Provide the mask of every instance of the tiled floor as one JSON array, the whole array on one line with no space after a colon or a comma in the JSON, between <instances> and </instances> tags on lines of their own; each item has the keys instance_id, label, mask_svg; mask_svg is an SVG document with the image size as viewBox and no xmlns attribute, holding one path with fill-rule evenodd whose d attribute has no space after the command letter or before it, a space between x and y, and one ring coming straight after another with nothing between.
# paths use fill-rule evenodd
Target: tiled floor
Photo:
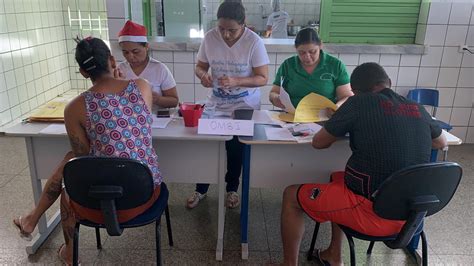
<instances>
[{"instance_id":1,"label":"tiled floor","mask_svg":"<svg viewBox=\"0 0 474 266\"><path fill-rule=\"evenodd\" d=\"M280 238L279 221L282 190L268 189L252 189L250 194L249 261L240 260L239 225L239 210L227 211L224 246L224 261L219 263L214 260L217 229L217 194L216 187L212 185L208 197L197 209L190 211L184 208L185 197L193 190L193 185L169 184L171 195L169 202L175 243L174 247L167 246L166 230L162 230L163 257L165 265L263 265L270 262L280 261L282 257L282 246ZM51 236L35 255L27 256L25 250L26 242L19 238L11 223L13 217L25 213L33 204L29 173L24 141L19 138L0 137L0 264L59 264L56 252L63 240L60 226L55 230ZM474 230L472 226L474 203L474 144L450 148L449 159L460 163L464 169L463 180L452 202L441 212L425 221L429 244L430 265L472 265L474 261ZM147 226L142 228L126 230L121 237L108 237L103 230L102 235L103 250L99 251L95 249L95 239L93 230L82 227L80 237L80 255L83 265L94 264L137 264L153 264L155 259L153 226ZM358 264L385 265L408 265L415 264L414 260L402 251L393 251L380 244L376 244L373 254L369 257L364 254L368 243L356 242ZM307 233L301 247L301 264L307 264L303 252L308 249L314 223L307 219ZM316 246L325 247L329 240L329 225L324 223ZM344 260L348 264L347 243L345 243ZM47 214L50 215L57 209L57 205Z\"/></svg>"}]
</instances>

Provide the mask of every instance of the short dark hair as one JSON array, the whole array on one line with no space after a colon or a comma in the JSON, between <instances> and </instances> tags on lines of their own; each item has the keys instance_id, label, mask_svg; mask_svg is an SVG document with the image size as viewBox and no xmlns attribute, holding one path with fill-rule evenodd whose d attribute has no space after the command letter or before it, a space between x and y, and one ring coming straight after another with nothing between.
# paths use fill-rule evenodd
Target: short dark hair
<instances>
[{"instance_id":1,"label":"short dark hair","mask_svg":"<svg viewBox=\"0 0 474 266\"><path fill-rule=\"evenodd\" d=\"M378 64L373 62L364 63L356 67L353 71L351 75L350 80L351 87L354 91L363 92L371 92L375 86L383 84L389 87L390 81L389 77L383 68L383 67Z\"/></svg>"},{"instance_id":2,"label":"short dark hair","mask_svg":"<svg viewBox=\"0 0 474 266\"><path fill-rule=\"evenodd\" d=\"M239 25L243 25L245 22L245 9L240 1L224 1L219 7L217 13L217 18L219 19L221 18L235 20Z\"/></svg>"},{"instance_id":3,"label":"short dark hair","mask_svg":"<svg viewBox=\"0 0 474 266\"><path fill-rule=\"evenodd\" d=\"M81 69L88 73L91 79L95 79L100 76L108 72L109 72L108 65L109 60L111 53L109 48L103 40L97 38L90 37L83 39L76 38L75 40L77 44L75 54L75 59Z\"/></svg>"},{"instance_id":4,"label":"short dark hair","mask_svg":"<svg viewBox=\"0 0 474 266\"><path fill-rule=\"evenodd\" d=\"M312 28L307 27L309 28L304 28L300 30L297 34L295 38L295 45L296 49L300 45L313 43L314 44L319 45L321 44L321 40L319 37L318 33Z\"/></svg>"}]
</instances>

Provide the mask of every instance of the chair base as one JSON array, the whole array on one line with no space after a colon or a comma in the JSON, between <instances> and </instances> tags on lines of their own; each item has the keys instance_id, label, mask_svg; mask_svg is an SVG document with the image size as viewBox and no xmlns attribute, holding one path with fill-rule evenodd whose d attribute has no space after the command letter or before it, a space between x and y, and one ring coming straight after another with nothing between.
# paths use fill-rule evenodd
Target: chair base
<instances>
[{"instance_id":1,"label":"chair base","mask_svg":"<svg viewBox=\"0 0 474 266\"><path fill-rule=\"evenodd\" d=\"M348 241L350 250L350 266L356 266L355 247L353 237L364 240L371 241L367 250L367 255L371 255L373 247L376 242L380 242L393 240L397 236L379 237L374 237L370 240L371 236L361 234L356 232L349 228L339 225L339 226L344 233ZM426 266L428 265L428 256L427 241L425 233L420 228L420 234L422 241L422 249L421 254L414 254L418 256L414 259L418 262L416 263ZM320 225L320 223L316 222L310 246L310 248L307 253L307 260L310 261L313 259L313 254L316 240ZM351 232L355 232L357 234L351 234Z\"/></svg>"}]
</instances>

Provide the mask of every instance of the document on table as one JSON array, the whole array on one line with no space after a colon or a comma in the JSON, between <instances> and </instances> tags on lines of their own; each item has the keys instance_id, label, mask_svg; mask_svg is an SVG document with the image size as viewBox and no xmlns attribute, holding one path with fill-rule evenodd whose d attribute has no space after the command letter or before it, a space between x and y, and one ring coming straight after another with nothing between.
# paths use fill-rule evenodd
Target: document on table
<instances>
[{"instance_id":1,"label":"document on table","mask_svg":"<svg viewBox=\"0 0 474 266\"><path fill-rule=\"evenodd\" d=\"M273 127L267 127L265 128L265 132L267 139L267 140L284 141L296 141L295 137L292 134L287 128Z\"/></svg>"},{"instance_id":2,"label":"document on table","mask_svg":"<svg viewBox=\"0 0 474 266\"><path fill-rule=\"evenodd\" d=\"M64 110L68 102L68 100L64 99L55 99L38 108L29 118L29 121L48 122L64 122Z\"/></svg>"},{"instance_id":3,"label":"document on table","mask_svg":"<svg viewBox=\"0 0 474 266\"><path fill-rule=\"evenodd\" d=\"M252 117L252 121L253 120L255 124L276 125L280 125L285 124L285 123L273 117L274 116L273 113L278 113L280 112L275 112L268 110L254 110Z\"/></svg>"},{"instance_id":4,"label":"document on table","mask_svg":"<svg viewBox=\"0 0 474 266\"><path fill-rule=\"evenodd\" d=\"M153 122L151 126L151 128L166 128L169 123L171 122L172 118L153 118Z\"/></svg>"},{"instance_id":5,"label":"document on table","mask_svg":"<svg viewBox=\"0 0 474 266\"><path fill-rule=\"evenodd\" d=\"M315 134L320 131L322 127L318 124L314 123L306 123L302 124L298 123L299 124L289 124L285 125L285 126L295 138L298 143L308 143L312 142L312 140Z\"/></svg>"},{"instance_id":6,"label":"document on table","mask_svg":"<svg viewBox=\"0 0 474 266\"><path fill-rule=\"evenodd\" d=\"M39 134L64 134L68 133L66 131L65 124L59 123L53 123L55 124L51 124L40 131Z\"/></svg>"}]
</instances>

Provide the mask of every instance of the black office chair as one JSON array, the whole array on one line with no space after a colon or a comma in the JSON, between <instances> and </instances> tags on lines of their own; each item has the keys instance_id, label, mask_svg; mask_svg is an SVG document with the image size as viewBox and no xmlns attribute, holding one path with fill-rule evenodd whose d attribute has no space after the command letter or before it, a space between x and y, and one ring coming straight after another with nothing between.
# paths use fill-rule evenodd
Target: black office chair
<instances>
[{"instance_id":1,"label":"black office chair","mask_svg":"<svg viewBox=\"0 0 474 266\"><path fill-rule=\"evenodd\" d=\"M105 228L110 236L120 236L125 228L140 227L155 222L156 250L156 263L161 266L160 229L161 214L165 211L168 233L169 246L173 246L173 242L168 205L169 192L165 183L162 183L159 197L153 205L146 211L128 222L118 223L117 210L129 209L137 207L147 202L153 194L154 188L152 175L147 165L136 160L121 158L110 158L85 156L71 159L65 166L63 173L66 192L73 201L84 207L101 210L104 217L105 224L98 224L88 220L80 220L76 222L73 243L73 264L78 265L78 250L79 228L81 224L87 226L95 228L96 232L97 249L102 249L101 245L99 228Z\"/></svg>"},{"instance_id":2,"label":"black office chair","mask_svg":"<svg viewBox=\"0 0 474 266\"><path fill-rule=\"evenodd\" d=\"M366 254L371 254L375 241L382 241L389 247L393 249L405 248L415 234L421 233L422 241L422 265L428 265L427 240L422 228L422 223L425 217L435 214L446 206L453 196L459 184L462 174L462 169L458 164L450 162L438 162L436 163L429 163L412 166L406 168L398 171L391 175L380 187L373 197L373 208L375 213L383 218L391 220L407 220L399 233L394 235L381 237L362 234L347 227L339 225L349 241L351 265L356 265L353 237L371 242ZM314 247L318 232L319 227L319 223L316 224L311 244L307 256L307 260L312 260Z\"/></svg>"}]
</instances>

